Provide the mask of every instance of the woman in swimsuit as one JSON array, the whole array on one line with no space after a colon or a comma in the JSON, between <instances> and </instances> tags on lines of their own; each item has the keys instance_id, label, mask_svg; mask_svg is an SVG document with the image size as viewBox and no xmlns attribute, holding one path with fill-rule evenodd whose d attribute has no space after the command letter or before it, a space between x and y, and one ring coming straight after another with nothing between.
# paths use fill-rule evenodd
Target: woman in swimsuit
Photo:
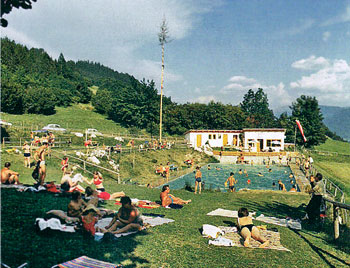
<instances>
[{"instance_id":1,"label":"woman in swimsuit","mask_svg":"<svg viewBox=\"0 0 350 268\"><path fill-rule=\"evenodd\" d=\"M26 143L28 142L24 142L24 146L23 144L22 150L24 150L24 166L30 168L30 161L31 151L31 147Z\"/></svg>"},{"instance_id":2,"label":"woman in swimsuit","mask_svg":"<svg viewBox=\"0 0 350 268\"><path fill-rule=\"evenodd\" d=\"M266 238L261 237L259 229L253 224L252 219L249 215L249 213L248 209L244 208L240 208L238 211L238 225L240 232L241 235L244 239L244 246L249 248L250 244L250 239L252 238L262 243L259 247L261 248L265 248L269 243L269 242Z\"/></svg>"},{"instance_id":3,"label":"woman in swimsuit","mask_svg":"<svg viewBox=\"0 0 350 268\"><path fill-rule=\"evenodd\" d=\"M94 171L93 174L93 179L91 181L87 181L86 179L86 181L90 186L92 183L95 184L97 190L101 192L105 192L105 189L103 185L103 179L102 175L98 171Z\"/></svg>"},{"instance_id":4,"label":"woman in swimsuit","mask_svg":"<svg viewBox=\"0 0 350 268\"><path fill-rule=\"evenodd\" d=\"M112 232L113 234L117 234L126 232L130 230L142 230L143 226L143 221L141 217L141 215L137 208L131 204L131 200L129 197L125 196L121 198L121 200L122 206L114 217L108 226L106 226L106 229L102 229L102 232ZM119 229L117 231L117 228L121 228Z\"/></svg>"}]
</instances>

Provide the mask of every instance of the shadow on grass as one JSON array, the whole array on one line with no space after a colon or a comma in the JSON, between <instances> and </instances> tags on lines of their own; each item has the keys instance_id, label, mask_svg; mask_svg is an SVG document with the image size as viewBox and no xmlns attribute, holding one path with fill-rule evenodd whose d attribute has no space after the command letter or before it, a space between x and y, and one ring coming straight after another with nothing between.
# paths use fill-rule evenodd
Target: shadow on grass
<instances>
[{"instance_id":1,"label":"shadow on grass","mask_svg":"<svg viewBox=\"0 0 350 268\"><path fill-rule=\"evenodd\" d=\"M347 262L334 255L327 251L315 245L309 240L304 236L301 234L305 232L291 229L294 232L308 244L312 249L323 261L329 265L329 267L334 268L338 267L340 266L336 266L329 262L327 258L325 257L327 256L345 265L350 266L350 262ZM308 232L307 235L310 235Z\"/></svg>"},{"instance_id":2,"label":"shadow on grass","mask_svg":"<svg viewBox=\"0 0 350 268\"><path fill-rule=\"evenodd\" d=\"M2 216L1 223L1 250L2 262L12 267L16 267L26 262L32 267L48 267L71 260L84 255L103 261L119 264L127 259L126 267L135 267L140 264L146 265L150 262L146 259L135 256L134 251L139 243L136 236L147 235L147 232L140 232L135 235L131 235L119 238L114 241L107 241L97 242L92 238L88 238L79 233L65 233L52 231L48 232L36 232L34 223L36 218L45 216L45 212L54 209L66 210L67 205L69 202L69 197L56 197L52 194L48 193L20 193L13 189L1 189L1 212Z\"/></svg>"}]
</instances>

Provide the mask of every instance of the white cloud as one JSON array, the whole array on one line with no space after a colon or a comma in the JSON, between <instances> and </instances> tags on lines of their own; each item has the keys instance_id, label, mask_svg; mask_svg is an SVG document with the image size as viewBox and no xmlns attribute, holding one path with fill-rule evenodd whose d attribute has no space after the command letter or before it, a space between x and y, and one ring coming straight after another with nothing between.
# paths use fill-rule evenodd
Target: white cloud
<instances>
[{"instance_id":1,"label":"white cloud","mask_svg":"<svg viewBox=\"0 0 350 268\"><path fill-rule=\"evenodd\" d=\"M321 24L321 26L328 26L341 23L348 22L350 21L350 4L348 4L344 12L334 17L330 18Z\"/></svg>"},{"instance_id":2,"label":"white cloud","mask_svg":"<svg viewBox=\"0 0 350 268\"><path fill-rule=\"evenodd\" d=\"M194 89L195 94L196 93L200 93L201 91L201 89L197 87Z\"/></svg>"},{"instance_id":3,"label":"white cloud","mask_svg":"<svg viewBox=\"0 0 350 268\"><path fill-rule=\"evenodd\" d=\"M199 103L207 104L208 103L211 101L212 101L216 102L217 100L215 96L211 95L209 96L201 96L192 100L192 102Z\"/></svg>"},{"instance_id":4,"label":"white cloud","mask_svg":"<svg viewBox=\"0 0 350 268\"><path fill-rule=\"evenodd\" d=\"M291 66L294 68L304 70L318 70L323 68L329 66L329 60L328 60L323 57L317 57L317 58L313 55L306 59L303 59L293 62Z\"/></svg>"},{"instance_id":5,"label":"white cloud","mask_svg":"<svg viewBox=\"0 0 350 268\"><path fill-rule=\"evenodd\" d=\"M161 57L155 58L145 52L150 45L160 52L157 35L164 16L167 20L171 40L178 40L190 35L202 18L203 14L210 12L213 8L222 4L206 0L197 1L175 0L121 0L117 1L111 0L100 1L96 0L77 0L73 1L65 0L57 0L55 1L38 1L30 11L16 10L5 16L9 22L9 27L2 29L2 35L7 35L11 38L25 45L44 48L52 56L56 58L61 51L67 60L86 59L99 62L121 72L127 72L139 79L154 79L159 88L161 66L159 62ZM182 80L182 76L173 71L166 61L165 83Z\"/></svg>"},{"instance_id":6,"label":"white cloud","mask_svg":"<svg viewBox=\"0 0 350 268\"><path fill-rule=\"evenodd\" d=\"M332 34L328 31L324 32L322 36L322 40L325 42L327 42L329 38L331 35Z\"/></svg>"},{"instance_id":7,"label":"white cloud","mask_svg":"<svg viewBox=\"0 0 350 268\"><path fill-rule=\"evenodd\" d=\"M250 88L255 91L259 88L262 88L268 97L269 103L272 108L276 108L281 106L285 106L290 104L292 100L283 83L279 83L278 85L266 85L259 83L256 79L243 76L233 76L228 80L230 83L223 87L219 92L225 96L226 103L231 96L233 103L240 103L244 96Z\"/></svg>"},{"instance_id":8,"label":"white cloud","mask_svg":"<svg viewBox=\"0 0 350 268\"><path fill-rule=\"evenodd\" d=\"M344 60L340 59L341 60L335 60L329 65L308 76L303 76L300 80L290 83L291 88L296 88L305 89L314 92L319 95L325 96L328 94L335 94L334 97L337 98L336 95L341 93L346 94L350 94L350 67L348 63ZM345 103L341 97L337 100L341 103Z\"/></svg>"}]
</instances>

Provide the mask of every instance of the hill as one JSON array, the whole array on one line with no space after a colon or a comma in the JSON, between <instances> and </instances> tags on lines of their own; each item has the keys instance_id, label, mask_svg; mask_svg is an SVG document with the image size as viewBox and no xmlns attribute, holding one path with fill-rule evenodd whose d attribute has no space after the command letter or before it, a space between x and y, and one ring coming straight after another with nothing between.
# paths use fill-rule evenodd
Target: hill
<instances>
[{"instance_id":1,"label":"hill","mask_svg":"<svg viewBox=\"0 0 350 268\"><path fill-rule=\"evenodd\" d=\"M324 106L320 105L321 110L324 117L324 122L327 127L338 135L345 139L350 141L350 107Z\"/></svg>"}]
</instances>

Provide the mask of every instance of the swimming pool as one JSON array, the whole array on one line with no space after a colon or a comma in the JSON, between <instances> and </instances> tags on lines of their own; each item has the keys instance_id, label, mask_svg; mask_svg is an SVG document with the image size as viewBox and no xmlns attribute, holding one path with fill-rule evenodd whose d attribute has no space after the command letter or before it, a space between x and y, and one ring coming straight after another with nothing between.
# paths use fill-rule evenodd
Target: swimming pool
<instances>
[{"instance_id":1,"label":"swimming pool","mask_svg":"<svg viewBox=\"0 0 350 268\"><path fill-rule=\"evenodd\" d=\"M225 164L218 164L210 164L211 170L208 170L208 166L203 166L201 169L202 175L202 179L205 183L205 189L212 189L214 190L219 188L222 191L227 191L227 188L225 188L224 183L232 171L236 174L234 176L237 181L236 187L236 191L241 189L262 190L278 190L278 180L280 180L284 183L288 192L292 187L291 180L295 182L295 178L290 178L289 176L292 171L289 167L283 166L273 165L268 168L266 166L258 165L253 166L247 165ZM179 189L184 188L186 182L193 186L195 185L194 173L192 172L168 183L171 189ZM250 179L251 183L249 185L246 181ZM243 172L245 170L247 171L248 177ZM263 176L258 176L259 171ZM241 168L242 174L238 174ZM273 182L277 185L273 187ZM271 172L268 171L270 167Z\"/></svg>"}]
</instances>

